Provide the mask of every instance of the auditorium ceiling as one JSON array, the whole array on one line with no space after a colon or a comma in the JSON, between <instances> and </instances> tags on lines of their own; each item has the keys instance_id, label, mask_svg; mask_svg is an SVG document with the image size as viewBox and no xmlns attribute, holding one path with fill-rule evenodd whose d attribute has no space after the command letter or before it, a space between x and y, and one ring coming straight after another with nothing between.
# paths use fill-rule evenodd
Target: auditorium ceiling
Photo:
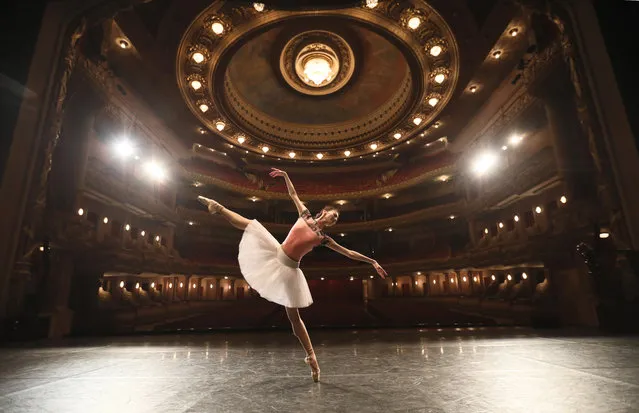
<instances>
[{"instance_id":1,"label":"auditorium ceiling","mask_svg":"<svg viewBox=\"0 0 639 413\"><path fill-rule=\"evenodd\" d=\"M474 117L496 87L506 79L527 47L525 27L513 3L494 1L433 0L336 2L332 1L268 2L151 0L120 12L102 28L101 53L125 89L142 98L169 130L190 157L209 152L225 155L227 163L236 168L246 166L259 169L268 165L322 168L363 172L362 165L405 164L421 158L441 156L470 119Z\"/></svg>"}]
</instances>

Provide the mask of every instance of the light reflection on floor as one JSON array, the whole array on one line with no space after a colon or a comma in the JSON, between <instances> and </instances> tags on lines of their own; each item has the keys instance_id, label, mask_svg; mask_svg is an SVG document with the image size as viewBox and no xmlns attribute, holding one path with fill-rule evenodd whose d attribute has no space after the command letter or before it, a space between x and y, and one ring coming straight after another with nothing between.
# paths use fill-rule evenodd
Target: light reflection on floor
<instances>
[{"instance_id":1,"label":"light reflection on floor","mask_svg":"<svg viewBox=\"0 0 639 413\"><path fill-rule=\"evenodd\" d=\"M293 412L393 412L639 412L639 338L582 336L553 333L543 335L529 329L483 329L417 330L311 331L322 370L322 384L313 384L300 347L293 335L285 333L239 333L70 340L60 345L15 347L0 349L0 412L260 412L264 411Z\"/></svg>"}]
</instances>

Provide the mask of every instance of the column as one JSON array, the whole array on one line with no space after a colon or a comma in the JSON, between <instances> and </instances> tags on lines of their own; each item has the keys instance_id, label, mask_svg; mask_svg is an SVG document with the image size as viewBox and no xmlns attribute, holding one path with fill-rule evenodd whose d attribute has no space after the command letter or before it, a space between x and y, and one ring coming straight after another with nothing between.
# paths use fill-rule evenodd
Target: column
<instances>
[{"instance_id":1,"label":"column","mask_svg":"<svg viewBox=\"0 0 639 413\"><path fill-rule=\"evenodd\" d=\"M547 84L543 98L548 125L553 145L559 176L564 180L568 199L581 199L591 197L595 191L593 176L593 167L588 150L587 142L580 128L578 119L576 114L575 103L571 95L569 79L565 76L562 69L562 76Z\"/></svg>"}]
</instances>

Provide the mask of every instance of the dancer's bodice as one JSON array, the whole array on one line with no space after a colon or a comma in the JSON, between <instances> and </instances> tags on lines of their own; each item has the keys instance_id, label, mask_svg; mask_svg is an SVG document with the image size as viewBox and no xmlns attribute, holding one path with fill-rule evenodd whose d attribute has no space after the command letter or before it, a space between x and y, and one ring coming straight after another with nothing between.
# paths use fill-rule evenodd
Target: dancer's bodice
<instances>
[{"instance_id":1,"label":"dancer's bodice","mask_svg":"<svg viewBox=\"0 0 639 413\"><path fill-rule=\"evenodd\" d=\"M317 226L316 222L313 218L308 210L303 210L298 219L292 227L282 245L282 249L288 257L296 261L300 261L302 257L312 250L316 246L327 243L329 239Z\"/></svg>"}]
</instances>

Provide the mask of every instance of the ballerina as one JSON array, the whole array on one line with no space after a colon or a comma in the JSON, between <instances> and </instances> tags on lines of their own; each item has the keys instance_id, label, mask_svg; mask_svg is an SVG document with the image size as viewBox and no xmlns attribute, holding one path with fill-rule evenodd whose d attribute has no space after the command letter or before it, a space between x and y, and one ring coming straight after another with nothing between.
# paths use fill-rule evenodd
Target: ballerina
<instances>
[{"instance_id":1,"label":"ballerina","mask_svg":"<svg viewBox=\"0 0 639 413\"><path fill-rule=\"evenodd\" d=\"M373 259L340 245L323 232L325 228L335 225L339 217L339 211L334 206L325 206L314 218L299 198L287 173L281 170L272 168L269 175L274 178L284 177L289 195L295 204L299 217L281 245L268 231L265 227L256 220L250 220L212 200L198 195L198 200L205 205L211 214L219 214L235 227L244 231L239 246L238 260L241 272L248 284L264 298L272 302L284 306L294 334L300 342L306 353L305 361L310 367L313 380L318 383L320 376L320 368L308 333L297 309L310 306L313 301L307 282L299 265L301 258L317 246L323 245L349 258L371 264L383 279L387 276L385 270Z\"/></svg>"}]
</instances>

